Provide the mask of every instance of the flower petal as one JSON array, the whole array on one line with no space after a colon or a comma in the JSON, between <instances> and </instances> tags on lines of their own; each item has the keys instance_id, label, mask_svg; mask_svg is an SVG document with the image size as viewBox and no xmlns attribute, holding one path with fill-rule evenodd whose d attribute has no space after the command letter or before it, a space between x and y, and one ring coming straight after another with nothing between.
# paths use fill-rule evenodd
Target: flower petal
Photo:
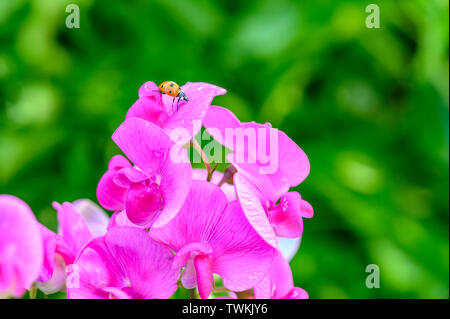
<instances>
[{"instance_id":1,"label":"flower petal","mask_svg":"<svg viewBox=\"0 0 450 319\"><path fill-rule=\"evenodd\" d=\"M313 208L310 203L302 199L300 205L301 203L301 206L302 216L306 218L312 218L314 214Z\"/></svg>"},{"instance_id":2,"label":"flower petal","mask_svg":"<svg viewBox=\"0 0 450 319\"><path fill-rule=\"evenodd\" d=\"M261 282L256 285L254 289L255 294L255 298L260 299L284 299L285 297L293 287L293 280L292 273L290 267L288 263L284 258L281 253L278 252L272 263L270 270Z\"/></svg>"},{"instance_id":3,"label":"flower petal","mask_svg":"<svg viewBox=\"0 0 450 319\"><path fill-rule=\"evenodd\" d=\"M262 279L269 269L276 251L260 237L247 220L238 201L234 201L229 203L222 216L221 224L216 225L215 236L211 238L213 250L212 256L214 260L214 264L213 271L223 278L224 286L233 291L243 291L249 289Z\"/></svg>"},{"instance_id":4,"label":"flower petal","mask_svg":"<svg viewBox=\"0 0 450 319\"><path fill-rule=\"evenodd\" d=\"M116 131L113 135L113 139L116 143L134 164L140 168L153 182L159 184L159 190L164 206L158 217L154 222L153 227L161 227L174 217L183 203L189 191L192 173L192 169L185 150L181 148L172 141L167 134L158 127L151 123L137 118L130 118L125 121ZM142 223L153 221L153 216L149 216L147 221L140 219ZM127 214L129 218L133 212L127 210Z\"/></svg>"},{"instance_id":5,"label":"flower petal","mask_svg":"<svg viewBox=\"0 0 450 319\"><path fill-rule=\"evenodd\" d=\"M43 261L43 251L42 238L40 226L27 204L18 198L10 195L0 195L0 294L7 295L11 294L16 297L20 297L23 293L25 289L29 289L31 285L38 277L42 269Z\"/></svg>"},{"instance_id":6,"label":"flower petal","mask_svg":"<svg viewBox=\"0 0 450 319\"><path fill-rule=\"evenodd\" d=\"M52 294L61 291L65 288L66 274L66 265L63 258L59 254L55 254L53 271L50 278L46 281L37 281L36 285L38 289L39 289L46 294Z\"/></svg>"},{"instance_id":7,"label":"flower petal","mask_svg":"<svg viewBox=\"0 0 450 319\"><path fill-rule=\"evenodd\" d=\"M211 106L208 110L207 114L204 120L204 125L209 134L217 141L221 144L232 150L236 149L235 148L235 142L230 134L225 132L231 132L232 129L240 128L241 124L235 115L229 110L225 108L217 106Z\"/></svg>"},{"instance_id":8,"label":"flower petal","mask_svg":"<svg viewBox=\"0 0 450 319\"><path fill-rule=\"evenodd\" d=\"M52 276L54 271L55 263L55 254L57 241L60 241L60 236L55 233L44 226L40 225L41 234L43 242L43 248L44 254L43 265L38 281L45 281L49 280Z\"/></svg>"},{"instance_id":9,"label":"flower petal","mask_svg":"<svg viewBox=\"0 0 450 319\"><path fill-rule=\"evenodd\" d=\"M209 255L212 253L212 249L210 245L206 243L200 243L194 242L196 243L191 243L185 246L178 251L174 259L174 261L172 267L177 268L183 267L191 255Z\"/></svg>"},{"instance_id":10,"label":"flower petal","mask_svg":"<svg viewBox=\"0 0 450 319\"><path fill-rule=\"evenodd\" d=\"M109 298L112 293L116 297L145 298L169 298L177 288L177 279L180 271L172 269L173 255L168 248L151 240L145 230L133 227L113 227L105 236L93 240L86 246L76 259L73 269L78 269L79 275L79 287L68 286L68 298Z\"/></svg>"},{"instance_id":11,"label":"flower petal","mask_svg":"<svg viewBox=\"0 0 450 319\"><path fill-rule=\"evenodd\" d=\"M112 157L108 164L108 169L110 170L114 170L118 169L131 167L131 165L130 163L124 156L120 155L116 155Z\"/></svg>"},{"instance_id":12,"label":"flower petal","mask_svg":"<svg viewBox=\"0 0 450 319\"><path fill-rule=\"evenodd\" d=\"M123 209L125 207L125 203L127 192L127 188L121 187L117 185L114 181L114 179L117 174L115 171L108 170L101 178L98 184L97 189L97 199L101 206L108 210L115 211Z\"/></svg>"},{"instance_id":13,"label":"flower petal","mask_svg":"<svg viewBox=\"0 0 450 319\"><path fill-rule=\"evenodd\" d=\"M214 184L203 181L192 181L192 186L187 198L176 217L164 227L158 228L151 228L149 233L152 238L169 246L176 252L180 251L184 247L189 244L202 242L207 243L207 239L211 238L213 231L214 233L216 223L221 220L221 215L226 207L228 202L223 192Z\"/></svg>"},{"instance_id":14,"label":"flower petal","mask_svg":"<svg viewBox=\"0 0 450 319\"><path fill-rule=\"evenodd\" d=\"M136 117L153 123L160 127L164 126L167 120L168 116L166 111L161 101L158 102L155 96L145 96L138 99L131 107L128 111L126 115L126 119Z\"/></svg>"},{"instance_id":15,"label":"flower petal","mask_svg":"<svg viewBox=\"0 0 450 319\"><path fill-rule=\"evenodd\" d=\"M250 179L242 174L236 173L234 176L234 181L236 192L243 210L247 219L256 231L267 243L277 249L277 237L270 223L263 205L264 197L262 193Z\"/></svg>"},{"instance_id":16,"label":"flower petal","mask_svg":"<svg viewBox=\"0 0 450 319\"><path fill-rule=\"evenodd\" d=\"M138 184L132 184L128 192L126 204L126 212L129 220L139 226L144 226L151 227L155 219L158 217L164 206L162 195L157 187L149 187L140 183Z\"/></svg>"},{"instance_id":17,"label":"flower petal","mask_svg":"<svg viewBox=\"0 0 450 319\"><path fill-rule=\"evenodd\" d=\"M303 229L302 215L301 202L301 195L297 192L289 192L281 196L280 203L269 211L269 221L274 227L276 234L281 237L295 238L301 236Z\"/></svg>"},{"instance_id":18,"label":"flower petal","mask_svg":"<svg viewBox=\"0 0 450 319\"><path fill-rule=\"evenodd\" d=\"M109 222L109 218L107 214L95 203L88 199L80 199L73 202L73 205L85 220L88 227L91 233L94 237L98 237L102 236L106 233Z\"/></svg>"},{"instance_id":19,"label":"flower petal","mask_svg":"<svg viewBox=\"0 0 450 319\"><path fill-rule=\"evenodd\" d=\"M222 107L213 106L209 108L208 113L204 121L204 125L211 136L220 143L233 151L231 156L233 160L229 161L234 164L250 164L255 163L258 168L258 174L266 174L271 175L272 182L276 185L278 181L282 181L286 179L291 187L297 186L308 176L310 169L309 161L302 149L283 132L270 126L253 122L245 123L241 123L232 112Z\"/></svg>"},{"instance_id":20,"label":"flower petal","mask_svg":"<svg viewBox=\"0 0 450 319\"><path fill-rule=\"evenodd\" d=\"M217 95L221 95L226 93L226 90L211 84L200 82L188 83L181 88L186 95L188 96L189 100L187 103L183 101L177 112L175 110L168 119L164 127L164 128L172 138L176 142L180 145L184 145L197 135L201 128L203 119L205 117L213 99ZM170 108L173 102L171 98L167 97L170 101ZM166 108L168 107L169 103L166 102ZM174 130L178 130L178 132L173 132ZM169 108L168 112L172 112ZM184 132L184 134L180 134L178 133Z\"/></svg>"},{"instance_id":21,"label":"flower petal","mask_svg":"<svg viewBox=\"0 0 450 319\"><path fill-rule=\"evenodd\" d=\"M295 288L292 288L288 294L287 293L286 299L309 299L309 296L307 292L303 289L298 287L293 287Z\"/></svg>"},{"instance_id":22,"label":"flower petal","mask_svg":"<svg viewBox=\"0 0 450 319\"><path fill-rule=\"evenodd\" d=\"M270 266L275 250L262 240L248 222L237 201L229 203L224 194L215 184L204 181L193 181L189 195L177 216L165 226L157 229L151 228L149 233L152 238L167 245L178 254L183 252L182 248L194 243L208 244L212 249L212 271L222 277L227 288L237 291L242 291L253 287L264 275Z\"/></svg>"},{"instance_id":23,"label":"flower petal","mask_svg":"<svg viewBox=\"0 0 450 319\"><path fill-rule=\"evenodd\" d=\"M71 264L83 246L93 238L86 221L71 203L65 201L62 205L56 202L53 202L53 207L57 210L58 226L58 232L61 236L62 245L64 245L65 251L66 263Z\"/></svg>"},{"instance_id":24,"label":"flower petal","mask_svg":"<svg viewBox=\"0 0 450 319\"><path fill-rule=\"evenodd\" d=\"M138 94L140 98L145 97L150 97L154 99L156 103L161 104L162 104L162 96L160 92L159 88L154 82L150 81L148 81L143 84L139 89Z\"/></svg>"},{"instance_id":25,"label":"flower petal","mask_svg":"<svg viewBox=\"0 0 450 319\"><path fill-rule=\"evenodd\" d=\"M199 255L194 258L193 262L195 267L197 278L197 282L199 294L202 299L207 299L211 293L213 286L213 274L212 257L207 255Z\"/></svg>"}]
</instances>

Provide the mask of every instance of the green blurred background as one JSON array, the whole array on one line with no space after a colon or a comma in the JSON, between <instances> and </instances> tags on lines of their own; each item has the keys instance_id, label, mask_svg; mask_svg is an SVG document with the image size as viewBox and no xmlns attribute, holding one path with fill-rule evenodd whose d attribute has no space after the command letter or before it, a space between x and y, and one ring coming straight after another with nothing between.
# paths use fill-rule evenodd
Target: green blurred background
<instances>
[{"instance_id":1,"label":"green blurred background","mask_svg":"<svg viewBox=\"0 0 450 319\"><path fill-rule=\"evenodd\" d=\"M41 222L55 229L56 221L51 201L72 201L79 198L95 199L96 185L111 156L119 152L110 136L124 118L127 110L136 99L139 86L146 81L205 81L224 87L229 93L215 99L214 104L228 107L243 121L269 122L283 130L301 146L311 160L311 175L297 189L315 208L315 218L306 220L302 246L291 264L296 285L306 288L312 298L449 298L449 292L449 56L448 1L429 0L341 1L330 0L310 1L267 0L257 1L226 0L214 1L200 0L114 1L0 0L0 192L17 195L29 203ZM373 2L381 7L381 29L367 29L365 6ZM81 29L67 29L65 6L70 3L78 4L81 12ZM381 271L380 289L368 289L365 285L367 264L378 264Z\"/></svg>"}]
</instances>

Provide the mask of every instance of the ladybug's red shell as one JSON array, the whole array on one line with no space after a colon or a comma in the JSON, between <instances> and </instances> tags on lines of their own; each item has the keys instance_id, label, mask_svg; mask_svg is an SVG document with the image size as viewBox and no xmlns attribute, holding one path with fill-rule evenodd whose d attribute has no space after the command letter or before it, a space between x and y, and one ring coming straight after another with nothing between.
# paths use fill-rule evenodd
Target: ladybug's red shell
<instances>
[{"instance_id":1,"label":"ladybug's red shell","mask_svg":"<svg viewBox=\"0 0 450 319\"><path fill-rule=\"evenodd\" d=\"M177 97L179 95L180 89L179 85L176 83L172 81L165 81L159 85L159 89L162 94L165 94L173 97Z\"/></svg>"}]
</instances>

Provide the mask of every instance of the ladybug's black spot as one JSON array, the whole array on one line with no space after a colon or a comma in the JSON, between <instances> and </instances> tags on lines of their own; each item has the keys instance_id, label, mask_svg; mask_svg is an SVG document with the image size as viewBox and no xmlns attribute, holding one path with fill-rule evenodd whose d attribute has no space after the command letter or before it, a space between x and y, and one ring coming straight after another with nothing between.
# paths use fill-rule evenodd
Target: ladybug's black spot
<instances>
[{"instance_id":1,"label":"ladybug's black spot","mask_svg":"<svg viewBox=\"0 0 450 319\"><path fill-rule=\"evenodd\" d=\"M175 85L172 83L169 85L172 87Z\"/></svg>"},{"instance_id":2,"label":"ladybug's black spot","mask_svg":"<svg viewBox=\"0 0 450 319\"><path fill-rule=\"evenodd\" d=\"M169 93L172 93L171 89L170 91L169 89Z\"/></svg>"}]
</instances>

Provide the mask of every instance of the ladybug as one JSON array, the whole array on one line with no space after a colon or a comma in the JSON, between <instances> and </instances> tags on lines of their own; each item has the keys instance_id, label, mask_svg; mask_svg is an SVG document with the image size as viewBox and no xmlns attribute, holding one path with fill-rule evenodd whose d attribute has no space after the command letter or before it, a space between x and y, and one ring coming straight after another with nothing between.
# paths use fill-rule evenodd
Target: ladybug
<instances>
[{"instance_id":1,"label":"ladybug","mask_svg":"<svg viewBox=\"0 0 450 319\"><path fill-rule=\"evenodd\" d=\"M188 102L189 100L186 94L183 92L178 84L172 81L165 81L159 85L159 92L162 94L166 94L173 97L172 107L173 109L173 103L178 97L177 104L177 113L178 111L178 107L180 100Z\"/></svg>"}]
</instances>

